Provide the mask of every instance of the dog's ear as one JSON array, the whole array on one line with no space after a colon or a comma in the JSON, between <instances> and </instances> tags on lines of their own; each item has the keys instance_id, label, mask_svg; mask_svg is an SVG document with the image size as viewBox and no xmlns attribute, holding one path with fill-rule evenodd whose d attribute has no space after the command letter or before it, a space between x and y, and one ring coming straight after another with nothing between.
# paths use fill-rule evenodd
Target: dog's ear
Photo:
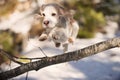
<instances>
[{"instance_id":1,"label":"dog's ear","mask_svg":"<svg viewBox=\"0 0 120 80\"><path fill-rule=\"evenodd\" d=\"M37 12L33 17L34 20L37 21L43 21L43 17L40 12Z\"/></svg>"},{"instance_id":2,"label":"dog's ear","mask_svg":"<svg viewBox=\"0 0 120 80\"><path fill-rule=\"evenodd\" d=\"M39 9L39 15L43 16L41 15L43 14L41 14L44 9L46 5L44 4L42 4Z\"/></svg>"},{"instance_id":3,"label":"dog's ear","mask_svg":"<svg viewBox=\"0 0 120 80\"><path fill-rule=\"evenodd\" d=\"M60 8L58 10L60 15L64 15L65 13L64 9Z\"/></svg>"},{"instance_id":4,"label":"dog's ear","mask_svg":"<svg viewBox=\"0 0 120 80\"><path fill-rule=\"evenodd\" d=\"M39 22L43 21L43 17L41 15L37 14L34 15L34 20L41 21Z\"/></svg>"},{"instance_id":5,"label":"dog's ear","mask_svg":"<svg viewBox=\"0 0 120 80\"><path fill-rule=\"evenodd\" d=\"M67 18L65 16L61 15L59 16L59 20L62 24L63 23L67 21Z\"/></svg>"},{"instance_id":6,"label":"dog's ear","mask_svg":"<svg viewBox=\"0 0 120 80\"><path fill-rule=\"evenodd\" d=\"M43 11L46 5L44 4L43 3L40 7L40 11L41 9Z\"/></svg>"},{"instance_id":7,"label":"dog's ear","mask_svg":"<svg viewBox=\"0 0 120 80\"><path fill-rule=\"evenodd\" d=\"M65 8L60 5L57 6L58 10L57 8L59 15L64 15L65 13Z\"/></svg>"},{"instance_id":8,"label":"dog's ear","mask_svg":"<svg viewBox=\"0 0 120 80\"><path fill-rule=\"evenodd\" d=\"M59 27L61 27L66 28L67 18L65 16L61 15L59 17L59 21L57 25Z\"/></svg>"}]
</instances>

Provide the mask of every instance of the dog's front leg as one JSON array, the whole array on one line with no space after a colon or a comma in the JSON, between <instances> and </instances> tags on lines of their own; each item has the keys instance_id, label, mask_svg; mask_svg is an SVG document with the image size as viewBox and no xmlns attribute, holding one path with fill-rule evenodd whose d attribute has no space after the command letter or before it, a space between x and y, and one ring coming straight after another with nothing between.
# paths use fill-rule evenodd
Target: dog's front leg
<instances>
[{"instance_id":1,"label":"dog's front leg","mask_svg":"<svg viewBox=\"0 0 120 80\"><path fill-rule=\"evenodd\" d=\"M55 30L54 28L49 35L49 39L54 41L56 47L60 47L61 43L59 42L55 42L57 41L61 38L60 37L54 33L54 29Z\"/></svg>"},{"instance_id":2,"label":"dog's front leg","mask_svg":"<svg viewBox=\"0 0 120 80\"><path fill-rule=\"evenodd\" d=\"M68 51L68 43L64 43L63 46L64 49L63 50L64 52Z\"/></svg>"}]
</instances>

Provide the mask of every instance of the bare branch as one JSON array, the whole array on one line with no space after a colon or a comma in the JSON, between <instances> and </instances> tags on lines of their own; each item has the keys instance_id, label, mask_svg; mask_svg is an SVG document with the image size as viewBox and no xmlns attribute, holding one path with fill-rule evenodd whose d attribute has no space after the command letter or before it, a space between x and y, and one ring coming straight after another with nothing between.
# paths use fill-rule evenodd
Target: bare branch
<instances>
[{"instance_id":1,"label":"bare branch","mask_svg":"<svg viewBox=\"0 0 120 80\"><path fill-rule=\"evenodd\" d=\"M16 63L20 64L20 65L24 64L24 63L17 61L20 59L33 61L31 60L39 60L43 58L44 58L46 57L38 58L23 58L15 56L7 52L2 49L0 49L0 52L1 54L6 56L11 60Z\"/></svg>"},{"instance_id":2,"label":"bare branch","mask_svg":"<svg viewBox=\"0 0 120 80\"><path fill-rule=\"evenodd\" d=\"M14 59L14 56L13 56L9 54L5 51L1 49L0 48L0 53L6 56L11 60L14 62L19 64L21 65L24 64Z\"/></svg>"},{"instance_id":3,"label":"bare branch","mask_svg":"<svg viewBox=\"0 0 120 80\"><path fill-rule=\"evenodd\" d=\"M120 45L120 38L116 38L109 40L98 43L87 47L82 49L71 52L70 52L63 54L55 56L42 58L43 59L33 62L24 64L14 69L4 72L0 73L0 79L3 80L4 80L15 77L24 73L32 70L36 70L36 71L42 68L52 65L66 62L71 61L78 60L89 56L94 55L98 53L112 48L119 47Z\"/></svg>"}]
</instances>

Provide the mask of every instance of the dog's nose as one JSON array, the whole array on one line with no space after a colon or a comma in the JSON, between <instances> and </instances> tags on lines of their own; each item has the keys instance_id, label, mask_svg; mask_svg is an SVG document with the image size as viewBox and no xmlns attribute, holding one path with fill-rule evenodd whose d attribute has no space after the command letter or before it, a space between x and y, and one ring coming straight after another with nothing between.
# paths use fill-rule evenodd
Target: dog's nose
<instances>
[{"instance_id":1,"label":"dog's nose","mask_svg":"<svg viewBox=\"0 0 120 80\"><path fill-rule=\"evenodd\" d=\"M49 21L47 20L43 22L45 23L43 24L48 25L49 23Z\"/></svg>"}]
</instances>

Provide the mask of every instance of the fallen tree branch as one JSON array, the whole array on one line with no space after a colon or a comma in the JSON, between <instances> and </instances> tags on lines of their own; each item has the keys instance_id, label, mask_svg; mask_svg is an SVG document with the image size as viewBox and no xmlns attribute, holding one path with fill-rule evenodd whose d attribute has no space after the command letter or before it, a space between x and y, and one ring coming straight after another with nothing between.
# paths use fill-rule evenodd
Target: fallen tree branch
<instances>
[{"instance_id":1,"label":"fallen tree branch","mask_svg":"<svg viewBox=\"0 0 120 80\"><path fill-rule=\"evenodd\" d=\"M42 58L43 59L33 62L24 64L11 70L4 72L0 73L0 80L5 80L15 77L24 73L32 70L36 70L36 71L42 68L52 65L66 62L71 61L77 60L93 55L98 53L112 48L119 47L120 45L120 38L114 38L112 39L98 43L87 47L82 49L71 52L70 52L63 54L55 56Z\"/></svg>"}]
</instances>

